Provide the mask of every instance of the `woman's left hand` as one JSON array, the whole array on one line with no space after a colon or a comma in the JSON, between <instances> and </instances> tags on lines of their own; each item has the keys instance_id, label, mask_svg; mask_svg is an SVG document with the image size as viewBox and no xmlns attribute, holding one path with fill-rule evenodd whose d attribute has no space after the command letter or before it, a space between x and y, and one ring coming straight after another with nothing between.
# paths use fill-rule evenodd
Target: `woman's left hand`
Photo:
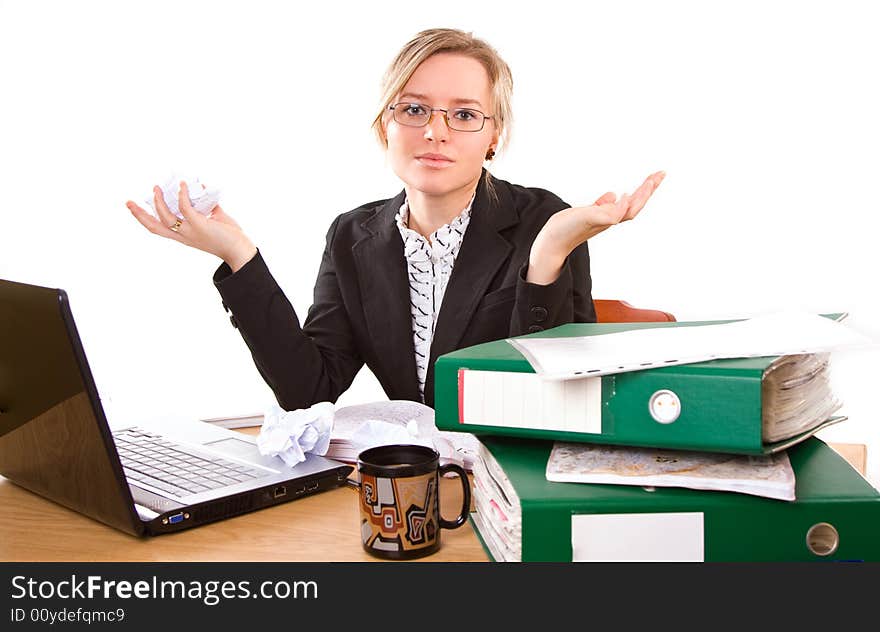
<instances>
[{"instance_id":1,"label":"woman's left hand","mask_svg":"<svg viewBox=\"0 0 880 632\"><path fill-rule=\"evenodd\" d=\"M573 207L561 210L552 215L540 231L532 245L526 282L545 285L554 282L558 277L566 258L579 245L613 225L633 219L642 209L665 176L665 172L659 171L649 176L632 194L624 194L618 199L616 195L610 192L603 195L591 206Z\"/></svg>"}]
</instances>

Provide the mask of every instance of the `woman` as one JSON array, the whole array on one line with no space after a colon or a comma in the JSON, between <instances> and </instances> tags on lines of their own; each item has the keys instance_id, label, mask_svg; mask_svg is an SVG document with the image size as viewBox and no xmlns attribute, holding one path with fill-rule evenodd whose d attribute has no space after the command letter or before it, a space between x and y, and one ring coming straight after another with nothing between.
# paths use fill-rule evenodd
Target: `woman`
<instances>
[{"instance_id":1,"label":"woman","mask_svg":"<svg viewBox=\"0 0 880 632\"><path fill-rule=\"evenodd\" d=\"M233 219L217 206L208 218L192 210L184 183L178 203L184 218L181 222L167 209L158 187L153 190L158 220L131 201L126 204L137 220L153 233L219 256L223 261L213 279L260 372L284 409L291 410L340 397L366 362L390 399L409 399L433 405L433 364L438 356L463 347L575 322L594 322L587 240L610 226L635 217L664 177L661 171L650 176L630 195L603 194L592 206L571 208L548 190L518 186L493 177L484 169L510 131L512 78L508 66L490 45L459 30L431 29L420 33L399 52L385 76L382 104L373 126L404 189L392 199L367 204L337 217L329 229L310 310L303 325L269 271L258 250Z\"/></svg>"}]
</instances>

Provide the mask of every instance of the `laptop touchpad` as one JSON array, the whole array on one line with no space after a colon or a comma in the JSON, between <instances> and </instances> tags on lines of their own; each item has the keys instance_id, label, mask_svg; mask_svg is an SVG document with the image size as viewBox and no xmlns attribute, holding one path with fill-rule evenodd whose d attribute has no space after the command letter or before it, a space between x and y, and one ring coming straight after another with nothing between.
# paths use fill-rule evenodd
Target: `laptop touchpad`
<instances>
[{"instance_id":1,"label":"laptop touchpad","mask_svg":"<svg viewBox=\"0 0 880 632\"><path fill-rule=\"evenodd\" d=\"M216 441L202 444L208 446L214 451L258 464L270 468L277 469L285 464L278 458L265 456L260 454L256 446L252 443L233 438L227 438Z\"/></svg>"}]
</instances>

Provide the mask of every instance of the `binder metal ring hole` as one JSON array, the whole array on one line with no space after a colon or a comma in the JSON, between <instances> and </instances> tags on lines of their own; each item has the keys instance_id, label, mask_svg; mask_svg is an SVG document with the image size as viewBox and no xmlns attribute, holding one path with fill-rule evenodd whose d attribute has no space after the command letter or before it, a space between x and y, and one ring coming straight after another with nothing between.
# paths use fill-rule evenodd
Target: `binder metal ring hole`
<instances>
[{"instance_id":1,"label":"binder metal ring hole","mask_svg":"<svg viewBox=\"0 0 880 632\"><path fill-rule=\"evenodd\" d=\"M673 391L666 389L662 389L655 392L650 398L648 404L650 414L655 421L662 424L669 424L677 420L681 411L681 403L679 398Z\"/></svg>"},{"instance_id":2,"label":"binder metal ring hole","mask_svg":"<svg viewBox=\"0 0 880 632\"><path fill-rule=\"evenodd\" d=\"M825 522L814 524L809 530L806 535L806 543L807 547L814 555L821 556L827 556L833 554L837 549L839 545L839 534L834 526Z\"/></svg>"}]
</instances>

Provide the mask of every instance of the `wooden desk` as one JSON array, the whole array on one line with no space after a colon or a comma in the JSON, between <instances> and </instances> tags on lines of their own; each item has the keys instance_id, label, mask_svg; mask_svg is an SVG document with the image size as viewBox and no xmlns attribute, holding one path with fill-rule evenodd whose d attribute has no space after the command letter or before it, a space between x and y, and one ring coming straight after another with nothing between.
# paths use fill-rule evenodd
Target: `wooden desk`
<instances>
[{"instance_id":1,"label":"wooden desk","mask_svg":"<svg viewBox=\"0 0 880 632\"><path fill-rule=\"evenodd\" d=\"M381 561L364 552L360 542L357 491L350 487L343 487L181 532L152 537L136 538L61 506L19 487L0 476L0 560L7 561ZM457 529L441 531L441 549L422 561L489 561L469 523ZM461 487L458 479L441 479L440 492L444 515L450 519L461 505Z\"/></svg>"},{"instance_id":2,"label":"wooden desk","mask_svg":"<svg viewBox=\"0 0 880 632\"><path fill-rule=\"evenodd\" d=\"M29 492L0 477L0 560L7 561L378 561L363 551L359 540L357 494L353 488L344 487L178 533L139 539L116 530ZM469 523L456 530L442 530L441 550L421 561L488 561L487 557ZM461 505L460 483L455 479L441 479L442 506L450 513ZM840 451L858 468L860 464L841 445L830 444Z\"/></svg>"},{"instance_id":3,"label":"wooden desk","mask_svg":"<svg viewBox=\"0 0 880 632\"><path fill-rule=\"evenodd\" d=\"M0 560L7 561L379 561L363 551L359 537L359 519L356 489L344 487L177 533L138 539L28 492L0 476ZM441 550L421 560L428 561L488 561L485 554L469 523L455 530L441 530ZM451 514L461 504L460 483L455 479L441 479L442 506Z\"/></svg>"}]
</instances>

